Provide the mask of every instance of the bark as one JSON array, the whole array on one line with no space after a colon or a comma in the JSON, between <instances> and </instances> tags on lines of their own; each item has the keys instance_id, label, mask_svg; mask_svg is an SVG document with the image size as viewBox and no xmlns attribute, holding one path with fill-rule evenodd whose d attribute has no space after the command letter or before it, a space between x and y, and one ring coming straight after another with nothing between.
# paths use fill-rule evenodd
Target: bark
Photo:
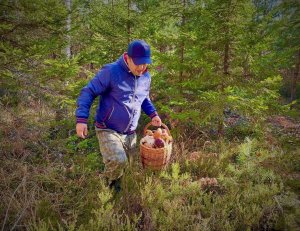
<instances>
[{"instance_id":1,"label":"bark","mask_svg":"<svg viewBox=\"0 0 300 231\"><path fill-rule=\"evenodd\" d=\"M223 115L219 118L218 125L218 136L219 138L223 138L225 134L224 124L224 120Z\"/></svg>"},{"instance_id":2,"label":"bark","mask_svg":"<svg viewBox=\"0 0 300 231\"><path fill-rule=\"evenodd\" d=\"M127 21L127 31L128 35L127 33L128 39L128 44L130 43L131 39L131 26L130 22L131 24L130 16L130 12L131 0L128 0L127 11L127 15L128 13L127 18L128 16Z\"/></svg>"},{"instance_id":3,"label":"bark","mask_svg":"<svg viewBox=\"0 0 300 231\"><path fill-rule=\"evenodd\" d=\"M115 13L115 9L114 0L112 0L111 3L111 7L112 25L113 31L117 31L115 29L115 19L114 21ZM115 38L116 37L112 36L111 51L111 60L112 62L115 58Z\"/></svg>"},{"instance_id":4,"label":"bark","mask_svg":"<svg viewBox=\"0 0 300 231\"><path fill-rule=\"evenodd\" d=\"M67 42L67 46L65 50L67 58L70 59L71 57L71 35L70 37L69 33L71 29L71 0L65 0L65 2L68 12L68 14L66 22L66 31L67 33L66 38Z\"/></svg>"},{"instance_id":5,"label":"bark","mask_svg":"<svg viewBox=\"0 0 300 231\"><path fill-rule=\"evenodd\" d=\"M296 64L294 72L292 77L291 84L291 93L290 100L291 102L295 100L296 100L297 92L296 93L297 89L297 85L299 77L300 69L300 50L299 50L296 57Z\"/></svg>"},{"instance_id":6,"label":"bark","mask_svg":"<svg viewBox=\"0 0 300 231\"><path fill-rule=\"evenodd\" d=\"M232 4L229 1L228 11L226 16L225 17L224 33L224 49L223 66L223 72L224 76L229 75L229 69L230 63L229 65L230 57L230 40L232 39L230 36L230 31L229 22L231 21L230 17L231 17L230 9Z\"/></svg>"},{"instance_id":7,"label":"bark","mask_svg":"<svg viewBox=\"0 0 300 231\"><path fill-rule=\"evenodd\" d=\"M182 40L180 46L180 63L183 64L184 60L184 56L185 44L183 38L180 40ZM184 12L183 11L182 18L182 22L181 26L183 27L185 24L186 19L185 16ZM182 67L179 74L179 78L182 82L183 78L183 72ZM183 0L183 9L185 9L186 4L186 0Z\"/></svg>"},{"instance_id":8,"label":"bark","mask_svg":"<svg viewBox=\"0 0 300 231\"><path fill-rule=\"evenodd\" d=\"M251 77L251 75L249 65L249 55L247 55L243 66L243 76L246 78L244 79L248 79L248 81Z\"/></svg>"},{"instance_id":9,"label":"bark","mask_svg":"<svg viewBox=\"0 0 300 231\"><path fill-rule=\"evenodd\" d=\"M223 77L226 78L229 74L229 66L230 66L229 62L230 56L229 57L230 49L229 33L229 29L227 26L225 29L225 41L224 48L223 67ZM219 138L223 138L225 133L224 122L224 120L223 115L222 115L219 120L218 127L218 134ZM221 86L221 90L223 93L225 86L225 81L222 81Z\"/></svg>"},{"instance_id":10,"label":"bark","mask_svg":"<svg viewBox=\"0 0 300 231\"><path fill-rule=\"evenodd\" d=\"M230 42L232 38L230 36L230 31L229 22L232 20L230 19L231 15L230 10L232 5L230 1L229 0L229 5L227 10L228 10L227 14L225 18L224 37L224 48L223 67L223 78L227 78L227 77L230 73L229 74L230 60ZM224 123L224 119L223 115L221 116L220 117L218 123L218 136L221 138L223 138L225 133ZM224 79L221 84L221 89L222 93L224 92L225 84L226 81Z\"/></svg>"},{"instance_id":11,"label":"bark","mask_svg":"<svg viewBox=\"0 0 300 231\"><path fill-rule=\"evenodd\" d=\"M224 54L223 67L223 71L224 75L228 75L229 73L229 51L230 47L229 45L229 41L226 41L224 48Z\"/></svg>"}]
</instances>

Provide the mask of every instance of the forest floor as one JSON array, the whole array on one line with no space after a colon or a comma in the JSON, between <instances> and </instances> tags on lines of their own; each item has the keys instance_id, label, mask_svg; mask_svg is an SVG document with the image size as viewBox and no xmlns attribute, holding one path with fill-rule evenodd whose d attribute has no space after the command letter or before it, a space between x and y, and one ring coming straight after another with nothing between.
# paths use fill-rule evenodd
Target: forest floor
<instances>
[{"instance_id":1,"label":"forest floor","mask_svg":"<svg viewBox=\"0 0 300 231\"><path fill-rule=\"evenodd\" d=\"M279 129L279 130L282 134L287 135L293 136L297 138L300 138L300 122L295 120L290 117L286 116L276 116L269 118L268 122L273 125L274 128Z\"/></svg>"},{"instance_id":2,"label":"forest floor","mask_svg":"<svg viewBox=\"0 0 300 231\"><path fill-rule=\"evenodd\" d=\"M1 156L0 186L1 190L0 196L3 203L0 206L0 220L5 221L0 227L4 228L27 224L26 218L35 219L39 215L39 219L49 219L54 221L64 218L75 218L68 213L72 211L81 211L82 207L87 207L89 212L95 204L97 195L91 192L99 190L99 184L96 177L92 178L90 173L94 174L94 169L101 169L99 155L91 147L98 151L98 145L96 139L88 139L79 142L75 136L70 136L69 130L74 127L72 120L69 125L65 122L55 124L52 128L53 132L49 132L48 127L41 123L50 117L48 113L41 113L39 117L31 118L32 112L24 112L16 110L4 110L0 122L0 144L3 152ZM280 115L271 117L267 120L267 126L271 131L266 139L270 143L270 147L282 147L282 154L273 158L269 158L262 162L263 167L270 169L280 176L287 192L292 192L296 195L293 200L288 199L284 202L286 207L291 208L288 214L292 214L297 223L294 227L300 228L300 220L296 218L299 214L300 196L300 121L287 116ZM177 150L183 159L192 158L191 153L187 150L188 144ZM199 172L200 165L195 167L195 175L200 179L208 174L204 171L211 171L210 167ZM73 202L78 196L87 197L84 203L79 201ZM233 125L238 117L231 117L228 121ZM69 157L68 162L63 159L64 155ZM69 166L69 159L75 161ZM84 217L77 221L84 223ZM183 139L183 143L188 141Z\"/></svg>"},{"instance_id":3,"label":"forest floor","mask_svg":"<svg viewBox=\"0 0 300 231\"><path fill-rule=\"evenodd\" d=\"M300 165L298 156L299 158L300 153L298 153L300 144L300 121L287 116L275 116L268 119L268 121L273 127L275 133L281 140L285 142L285 145L283 145L284 150L289 151L296 151L295 155L295 159L290 159L291 163L293 161L295 166L296 164L296 168L288 169L283 169L283 166L277 166L281 170L276 172L282 175L285 180L286 184L297 194L300 200Z\"/></svg>"}]
</instances>

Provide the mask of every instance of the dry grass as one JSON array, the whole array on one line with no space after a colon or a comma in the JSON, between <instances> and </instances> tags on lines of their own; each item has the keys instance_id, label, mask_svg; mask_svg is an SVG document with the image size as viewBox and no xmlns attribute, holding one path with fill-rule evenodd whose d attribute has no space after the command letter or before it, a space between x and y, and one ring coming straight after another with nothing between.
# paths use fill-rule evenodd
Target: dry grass
<instances>
[{"instance_id":1,"label":"dry grass","mask_svg":"<svg viewBox=\"0 0 300 231\"><path fill-rule=\"evenodd\" d=\"M47 107L32 104L32 108L24 105L19 105L17 110L1 107L0 128L0 153L0 196L1 200L0 209L0 226L2 230L19 230L38 229L40 224L51 229L77 227L81 224L86 225L93 214L94 209L100 207L96 192L105 192L103 180L96 172L85 172L84 157L78 154L69 159L57 158L56 154L60 147L67 145L59 137L49 138L49 131L51 127L46 121L54 121L55 113ZM159 173L146 175L139 170L135 171L127 180L130 187L124 191L120 200L121 205L114 204L113 212L121 216L120 220L111 220L113 221L122 222L128 218L132 223L137 222L136 230L153 230L157 227L167 225L168 220L161 221L154 215L160 208L171 209L175 218L179 212L178 208L183 208L192 213L179 218L184 221L199 213L199 208L208 218L215 210L206 206L213 206L213 204L201 204L198 196L219 200L229 211L236 198L228 192L244 193L241 188L236 186L238 182L251 192L252 188L247 188L250 180L257 181L256 173L252 175L252 170L243 169L241 164L237 169L228 168L228 164L231 163L231 167L236 164L235 159L238 143L231 142L223 147L221 142L212 141L206 132L195 129L191 130L183 129L175 138L171 163L180 163L180 170L183 174L178 176L181 182L177 184L176 174L171 173L173 167L168 169L169 174L168 179L160 178ZM151 188L149 194L154 198L153 205L147 205L149 197L142 200L141 197L150 178L156 183L147 185ZM269 154L267 150L276 151L270 141L265 147L255 153ZM223 220L211 220L217 228L223 222L227 222L229 217L220 215ZM263 181L256 184L263 192L266 186ZM198 225L209 228L201 218ZM164 202L165 194L170 196L165 203L159 203L160 198ZM100 212L105 215L108 208L104 206ZM275 217L271 213L263 216L268 218ZM261 171L262 178L268 172ZM152 190L158 191L155 195L151 194ZM228 201L223 201L223 197L229 197ZM190 174L189 178L185 178L185 173ZM73 161L70 168L70 159ZM231 221L236 222L232 216ZM80 158L76 163L75 158ZM263 157L257 154L257 158ZM257 194L253 193L254 199ZM272 182L275 186L277 182Z\"/></svg>"}]
</instances>

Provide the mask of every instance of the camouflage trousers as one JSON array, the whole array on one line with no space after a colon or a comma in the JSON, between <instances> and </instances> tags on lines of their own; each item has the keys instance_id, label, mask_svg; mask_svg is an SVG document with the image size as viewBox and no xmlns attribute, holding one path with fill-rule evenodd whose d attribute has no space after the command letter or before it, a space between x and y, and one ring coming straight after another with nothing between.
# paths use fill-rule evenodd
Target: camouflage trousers
<instances>
[{"instance_id":1,"label":"camouflage trousers","mask_svg":"<svg viewBox=\"0 0 300 231\"><path fill-rule=\"evenodd\" d=\"M110 182L119 178L123 175L124 170L127 164L132 162L137 152L137 137L135 133L128 135L117 133L116 131L109 129L100 129L96 128L96 134L99 142L100 150L105 166L104 174Z\"/></svg>"}]
</instances>

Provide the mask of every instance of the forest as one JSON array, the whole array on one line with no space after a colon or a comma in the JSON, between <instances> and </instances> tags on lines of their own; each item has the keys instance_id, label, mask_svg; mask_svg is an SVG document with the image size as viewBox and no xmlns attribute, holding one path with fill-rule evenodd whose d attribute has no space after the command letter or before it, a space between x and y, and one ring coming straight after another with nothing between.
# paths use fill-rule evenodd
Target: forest
<instances>
[{"instance_id":1,"label":"forest","mask_svg":"<svg viewBox=\"0 0 300 231\"><path fill-rule=\"evenodd\" d=\"M0 7L0 187L0 230L206 230L248 230L300 230L300 2L295 0L16 0L0 0ZM88 122L89 134L85 140L76 135L76 102L81 90L105 64L113 62L126 52L128 44L135 39L145 40L151 47L153 63L148 67L152 79L150 97L163 121L168 127L174 140L171 160L164 170L156 171L142 168L139 158L127 168L122 179L122 191L116 195L108 188L102 175L104 165L94 127L94 116L97 104L93 104ZM142 137L144 128L151 120L142 112L137 131L139 141Z\"/></svg>"}]
</instances>

